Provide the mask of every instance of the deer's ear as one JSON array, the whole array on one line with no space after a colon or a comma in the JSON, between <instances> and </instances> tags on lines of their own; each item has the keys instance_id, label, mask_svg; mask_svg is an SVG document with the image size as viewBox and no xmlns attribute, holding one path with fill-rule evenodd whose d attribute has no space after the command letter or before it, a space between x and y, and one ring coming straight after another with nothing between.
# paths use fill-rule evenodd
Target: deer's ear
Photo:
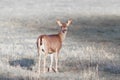
<instances>
[{"instance_id":1,"label":"deer's ear","mask_svg":"<svg viewBox=\"0 0 120 80\"><path fill-rule=\"evenodd\" d=\"M58 21L56 21L59 26L61 27L62 25L61 21L58 19L56 20Z\"/></svg>"},{"instance_id":2,"label":"deer's ear","mask_svg":"<svg viewBox=\"0 0 120 80\"><path fill-rule=\"evenodd\" d=\"M69 19L67 23L65 24L68 26L72 23L72 19Z\"/></svg>"}]
</instances>

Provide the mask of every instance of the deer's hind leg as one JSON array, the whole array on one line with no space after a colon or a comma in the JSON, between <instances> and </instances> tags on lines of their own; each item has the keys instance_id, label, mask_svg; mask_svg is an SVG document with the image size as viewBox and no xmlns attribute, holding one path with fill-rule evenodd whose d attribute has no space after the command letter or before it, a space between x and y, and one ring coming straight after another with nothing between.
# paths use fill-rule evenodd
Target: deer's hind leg
<instances>
[{"instance_id":1,"label":"deer's hind leg","mask_svg":"<svg viewBox=\"0 0 120 80\"><path fill-rule=\"evenodd\" d=\"M47 54L45 52L44 57L44 61L43 68L43 72L46 73L46 62Z\"/></svg>"},{"instance_id":2,"label":"deer's hind leg","mask_svg":"<svg viewBox=\"0 0 120 80\"><path fill-rule=\"evenodd\" d=\"M41 69L40 70L41 63L41 52L39 48L38 50L38 72L40 75Z\"/></svg>"}]
</instances>

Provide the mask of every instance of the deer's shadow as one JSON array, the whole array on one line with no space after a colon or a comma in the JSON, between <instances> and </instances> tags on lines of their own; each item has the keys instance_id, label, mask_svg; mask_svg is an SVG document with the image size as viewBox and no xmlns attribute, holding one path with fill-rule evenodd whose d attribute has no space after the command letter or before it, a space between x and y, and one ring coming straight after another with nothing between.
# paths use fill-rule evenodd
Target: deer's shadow
<instances>
[{"instance_id":1,"label":"deer's shadow","mask_svg":"<svg viewBox=\"0 0 120 80\"><path fill-rule=\"evenodd\" d=\"M32 70L32 66L35 65L35 61L33 59L21 58L23 59L9 61L9 63L10 65L15 67L19 66L23 68L28 70Z\"/></svg>"}]
</instances>

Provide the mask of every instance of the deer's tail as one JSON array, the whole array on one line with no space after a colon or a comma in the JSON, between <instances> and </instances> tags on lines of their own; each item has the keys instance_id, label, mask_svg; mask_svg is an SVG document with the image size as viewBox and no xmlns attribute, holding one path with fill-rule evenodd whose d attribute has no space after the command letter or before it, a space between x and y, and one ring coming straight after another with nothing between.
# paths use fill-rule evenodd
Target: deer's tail
<instances>
[{"instance_id":1,"label":"deer's tail","mask_svg":"<svg viewBox=\"0 0 120 80\"><path fill-rule=\"evenodd\" d=\"M42 44L42 38L43 36L42 35L37 38L37 42L36 45L37 43L38 54L39 56L40 52L40 47Z\"/></svg>"}]
</instances>

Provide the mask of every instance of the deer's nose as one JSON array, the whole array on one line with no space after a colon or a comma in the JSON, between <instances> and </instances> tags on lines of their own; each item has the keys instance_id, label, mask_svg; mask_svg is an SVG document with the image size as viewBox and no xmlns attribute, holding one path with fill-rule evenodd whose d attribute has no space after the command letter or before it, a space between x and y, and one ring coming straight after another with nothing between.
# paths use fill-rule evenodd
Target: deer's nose
<instances>
[{"instance_id":1,"label":"deer's nose","mask_svg":"<svg viewBox=\"0 0 120 80\"><path fill-rule=\"evenodd\" d=\"M63 29L62 31L64 34L67 30L68 29Z\"/></svg>"}]
</instances>

